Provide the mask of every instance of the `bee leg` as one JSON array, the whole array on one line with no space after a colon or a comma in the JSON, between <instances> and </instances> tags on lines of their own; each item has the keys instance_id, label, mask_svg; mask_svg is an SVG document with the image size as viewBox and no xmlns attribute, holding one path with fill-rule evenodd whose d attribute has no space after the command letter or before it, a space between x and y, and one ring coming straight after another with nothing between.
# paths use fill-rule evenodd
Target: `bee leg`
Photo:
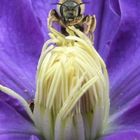
<instances>
[{"instance_id":1,"label":"bee leg","mask_svg":"<svg viewBox=\"0 0 140 140\"><path fill-rule=\"evenodd\" d=\"M55 9L54 9L50 11L49 14L47 21L48 28L49 26L52 27L53 27L53 24L54 22L59 23L60 18L58 14Z\"/></svg>"},{"instance_id":2,"label":"bee leg","mask_svg":"<svg viewBox=\"0 0 140 140\"><path fill-rule=\"evenodd\" d=\"M55 9L54 9L50 11L49 14L47 22L48 27L53 27L53 23L57 23L62 26L66 26L64 25L63 24L60 17Z\"/></svg>"},{"instance_id":3,"label":"bee leg","mask_svg":"<svg viewBox=\"0 0 140 140\"><path fill-rule=\"evenodd\" d=\"M88 35L91 40L92 42L93 40L93 32L95 31L96 25L96 20L95 15L91 16L87 15L88 16L85 16L83 20L84 28L84 33Z\"/></svg>"}]
</instances>

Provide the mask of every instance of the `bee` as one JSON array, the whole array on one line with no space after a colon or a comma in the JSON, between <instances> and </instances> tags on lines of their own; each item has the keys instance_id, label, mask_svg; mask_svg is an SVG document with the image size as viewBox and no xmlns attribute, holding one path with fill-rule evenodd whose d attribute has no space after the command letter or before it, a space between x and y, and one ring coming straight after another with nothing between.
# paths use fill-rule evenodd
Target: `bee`
<instances>
[{"instance_id":1,"label":"bee","mask_svg":"<svg viewBox=\"0 0 140 140\"><path fill-rule=\"evenodd\" d=\"M48 18L48 26L49 26L53 27L53 23L58 23L61 27L61 31L64 35L68 35L68 33L66 31L66 27L70 26L74 26L78 29L85 33L87 35L88 35L92 42L93 40L93 33L95 29L96 25L96 20L95 15L91 16L92 15L84 15L85 4L88 2L82 2L82 0L60 0L60 2L54 4L57 4L57 10L54 9L50 11Z\"/></svg>"}]
</instances>

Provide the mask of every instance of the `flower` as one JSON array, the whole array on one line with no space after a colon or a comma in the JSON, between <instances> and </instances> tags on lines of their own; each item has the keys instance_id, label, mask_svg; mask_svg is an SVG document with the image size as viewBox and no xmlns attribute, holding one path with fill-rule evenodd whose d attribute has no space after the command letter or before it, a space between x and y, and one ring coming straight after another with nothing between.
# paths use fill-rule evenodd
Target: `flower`
<instances>
[{"instance_id":1,"label":"flower","mask_svg":"<svg viewBox=\"0 0 140 140\"><path fill-rule=\"evenodd\" d=\"M106 62L109 73L110 81L110 95L111 107L109 121L111 126L107 133L98 139L108 140L112 139L114 140L123 139L125 140L140 139L139 123L140 124L139 118L140 114L139 108L140 104L139 89L140 89L139 82L139 38L140 34L139 15L139 9L140 5L137 0L119 1L117 0L103 1L96 0L86 7L87 12L91 14L95 13L97 18L97 27L95 35L95 47ZM44 36L46 39L46 29L44 29L46 25L45 21L47 16L45 16L52 7L49 7L48 0L45 4L43 1L31 1L27 0L21 1L16 0L13 2L6 0L1 0L0 5L1 12L0 29L0 54L1 58L0 63L0 83L14 90L19 93L28 101L33 99L35 90L34 77L37 63L44 40ZM0 139L39 139L40 137L38 130L36 129L31 120L17 99L3 94L1 90L0 107L0 130L1 132ZM90 10L92 6L95 10ZM17 98L21 97L17 95Z\"/></svg>"},{"instance_id":2,"label":"flower","mask_svg":"<svg viewBox=\"0 0 140 140\"><path fill-rule=\"evenodd\" d=\"M73 27L68 27L66 31L70 34L67 37L56 30L49 26L51 32L49 34L51 39L46 42L42 50L37 69L36 85L36 92L34 100L34 107L32 113L27 102L19 95L10 89L1 85L0 86L0 90L18 100L22 105L32 121L33 121L41 136L45 139L53 140L54 139L60 140L65 139L74 139L78 140L93 139L101 135L105 132L108 127L108 119L110 103L109 98L109 91L108 74L104 62L95 49L90 39L83 33L77 29Z\"/></svg>"}]
</instances>

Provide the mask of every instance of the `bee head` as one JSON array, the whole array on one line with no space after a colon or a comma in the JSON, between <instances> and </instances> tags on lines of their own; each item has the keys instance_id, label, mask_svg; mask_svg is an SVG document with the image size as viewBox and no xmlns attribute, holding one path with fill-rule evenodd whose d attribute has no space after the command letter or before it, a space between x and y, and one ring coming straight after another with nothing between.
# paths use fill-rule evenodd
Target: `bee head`
<instances>
[{"instance_id":1,"label":"bee head","mask_svg":"<svg viewBox=\"0 0 140 140\"><path fill-rule=\"evenodd\" d=\"M58 7L58 11L61 17L67 22L71 21L76 17L81 16L79 15L83 14L84 10L85 3L84 3L80 0L61 0L60 3L57 3Z\"/></svg>"}]
</instances>

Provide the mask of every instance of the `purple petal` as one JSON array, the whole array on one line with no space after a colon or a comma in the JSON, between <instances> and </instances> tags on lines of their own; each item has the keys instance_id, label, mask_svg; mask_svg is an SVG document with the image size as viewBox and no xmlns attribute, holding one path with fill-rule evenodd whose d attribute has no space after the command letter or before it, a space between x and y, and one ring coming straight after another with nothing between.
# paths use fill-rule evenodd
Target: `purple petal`
<instances>
[{"instance_id":1,"label":"purple petal","mask_svg":"<svg viewBox=\"0 0 140 140\"><path fill-rule=\"evenodd\" d=\"M11 97L2 92L0 92L0 135L7 134L7 133L14 134L12 133L16 134L29 135L37 135L38 131L37 130L34 126L32 121L31 120L23 107L18 100Z\"/></svg>"},{"instance_id":2,"label":"purple petal","mask_svg":"<svg viewBox=\"0 0 140 140\"><path fill-rule=\"evenodd\" d=\"M90 1L90 3L86 5L86 13L91 15L95 14L97 21L97 26L95 32L95 37L94 41L95 43L95 47L103 58L106 60L106 58L109 52L110 48L109 49L110 44L112 41L118 29L119 24L120 20L120 16L119 16L113 13L115 12L111 10L113 9L109 7L111 7L110 2L109 0L93 0L95 1Z\"/></svg>"},{"instance_id":3,"label":"purple petal","mask_svg":"<svg viewBox=\"0 0 140 140\"><path fill-rule=\"evenodd\" d=\"M15 111L19 113L22 117L25 117L23 118L29 121L31 121L30 117L29 116L26 111L18 100L0 91L0 101L1 101L13 108L15 108Z\"/></svg>"},{"instance_id":4,"label":"purple petal","mask_svg":"<svg viewBox=\"0 0 140 140\"><path fill-rule=\"evenodd\" d=\"M34 11L35 16L36 14L37 19L42 31L45 38L46 39L48 39L48 33L47 35L48 31L47 24L47 20L49 12L51 9L55 9L56 7L57 6L52 4L52 3L57 2L59 1L54 0L56 1L52 0L39 0L41 1L37 0L32 0L32 4Z\"/></svg>"},{"instance_id":5,"label":"purple petal","mask_svg":"<svg viewBox=\"0 0 140 140\"><path fill-rule=\"evenodd\" d=\"M116 79L114 78L115 81L113 81L113 85L111 89L111 105L112 103L111 113L115 112L113 111L121 110L119 109L124 107L122 106L126 106L127 103L132 100L137 96L139 95L140 87L139 82L140 84L140 65L136 66L138 64L133 63L132 65L132 62L130 68L127 69L127 73L125 67L123 72L120 71L121 76L117 78L119 79ZM129 64L128 65L129 67Z\"/></svg>"},{"instance_id":6,"label":"purple petal","mask_svg":"<svg viewBox=\"0 0 140 140\"><path fill-rule=\"evenodd\" d=\"M0 139L3 140L39 140L39 136L36 135L39 134L37 129L34 127L33 123L29 117L26 111L19 101L16 99L2 92L0 92Z\"/></svg>"},{"instance_id":7,"label":"purple petal","mask_svg":"<svg viewBox=\"0 0 140 140\"><path fill-rule=\"evenodd\" d=\"M4 134L0 134L0 139L3 140L39 140L39 138L33 135L28 134L24 134L20 133L19 134L17 133L8 133ZM40 138L40 140L41 140L41 139Z\"/></svg>"},{"instance_id":8,"label":"purple petal","mask_svg":"<svg viewBox=\"0 0 140 140\"><path fill-rule=\"evenodd\" d=\"M36 136L35 135L31 135L29 140L42 140L40 139Z\"/></svg>"},{"instance_id":9,"label":"purple petal","mask_svg":"<svg viewBox=\"0 0 140 140\"><path fill-rule=\"evenodd\" d=\"M14 90L19 93L27 99L34 95L35 83L35 75L37 62L39 57L42 45L44 41L43 40L43 35L40 29L39 23L38 22L33 12L33 9L31 5L30 0L16 0L12 1L6 0L1 0L0 3L0 19L1 17L0 24L0 57L1 55L0 64L0 83Z\"/></svg>"},{"instance_id":10,"label":"purple petal","mask_svg":"<svg viewBox=\"0 0 140 140\"><path fill-rule=\"evenodd\" d=\"M139 61L140 57L140 38L139 40L140 34L140 19L139 21L140 15L140 3L137 2L137 0L128 0L127 2L125 1L118 1L119 3L120 8L121 12L121 20L120 24L119 29L110 47L110 52L107 60L110 77L111 85L111 113L112 113L128 103L131 100L139 94L140 87L139 85L140 65Z\"/></svg>"},{"instance_id":11,"label":"purple petal","mask_svg":"<svg viewBox=\"0 0 140 140\"><path fill-rule=\"evenodd\" d=\"M102 137L100 140L139 140L140 138L140 131L132 130L128 130L130 131L121 131L110 134Z\"/></svg>"},{"instance_id":12,"label":"purple petal","mask_svg":"<svg viewBox=\"0 0 140 140\"><path fill-rule=\"evenodd\" d=\"M117 14L119 17L121 14L119 2L118 0L110 0L110 5L111 9L115 12L113 13Z\"/></svg>"},{"instance_id":13,"label":"purple petal","mask_svg":"<svg viewBox=\"0 0 140 140\"><path fill-rule=\"evenodd\" d=\"M120 108L120 110L110 117L110 120L112 120L112 127L114 126L117 128L115 129L124 130L131 129L140 130L140 95L136 97L132 100L133 101L127 103L123 108Z\"/></svg>"}]
</instances>

